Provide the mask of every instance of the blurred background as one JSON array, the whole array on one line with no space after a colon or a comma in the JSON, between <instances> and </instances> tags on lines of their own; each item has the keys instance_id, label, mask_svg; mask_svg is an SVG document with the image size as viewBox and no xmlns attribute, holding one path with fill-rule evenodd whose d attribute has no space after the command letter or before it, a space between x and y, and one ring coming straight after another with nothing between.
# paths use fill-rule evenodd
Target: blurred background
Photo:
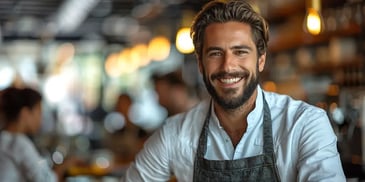
<instances>
[{"instance_id":1,"label":"blurred background","mask_svg":"<svg viewBox=\"0 0 365 182\"><path fill-rule=\"evenodd\" d=\"M69 155L77 155L87 158L95 167L70 169L68 181L76 181L80 178L110 180L123 175L123 171L148 136L161 125L166 117L189 108L208 95L198 72L189 33L189 27L194 16L206 0L12 0L0 0L0 90L11 85L20 86L30 86L41 91L44 97L43 110L43 123L39 135L34 140L42 154L47 157L54 163L62 163L63 159ZM268 90L286 94L322 108L327 111L339 141L339 149L347 178L364 179L363 168L365 161L365 131L362 127L365 123L365 68L364 64L365 40L365 0L251 0L252 4L269 22L271 28L267 66L261 77L262 87ZM126 134L122 132L131 122L134 129ZM127 95L130 100L123 103L121 95ZM170 85L158 86L161 80ZM163 88L167 88L169 92L162 93Z\"/></svg>"}]
</instances>

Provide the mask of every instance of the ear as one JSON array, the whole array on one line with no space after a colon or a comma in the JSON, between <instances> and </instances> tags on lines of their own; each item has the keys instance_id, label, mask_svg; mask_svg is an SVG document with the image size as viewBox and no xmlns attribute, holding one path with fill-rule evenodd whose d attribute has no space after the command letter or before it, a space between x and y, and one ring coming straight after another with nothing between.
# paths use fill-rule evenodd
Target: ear
<instances>
[{"instance_id":1,"label":"ear","mask_svg":"<svg viewBox=\"0 0 365 182\"><path fill-rule=\"evenodd\" d=\"M24 107L23 107L20 112L19 117L22 118L28 118L30 113L30 110L28 108Z\"/></svg>"},{"instance_id":2,"label":"ear","mask_svg":"<svg viewBox=\"0 0 365 182\"><path fill-rule=\"evenodd\" d=\"M260 56L258 62L259 66L258 64L259 68L259 72L262 72L264 69L265 64L266 60L266 52Z\"/></svg>"}]
</instances>

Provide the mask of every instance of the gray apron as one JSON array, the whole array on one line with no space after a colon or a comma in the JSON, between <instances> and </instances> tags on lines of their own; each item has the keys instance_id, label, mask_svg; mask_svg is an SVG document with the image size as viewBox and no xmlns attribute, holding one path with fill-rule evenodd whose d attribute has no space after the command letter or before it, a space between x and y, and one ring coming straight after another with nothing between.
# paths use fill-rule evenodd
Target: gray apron
<instances>
[{"instance_id":1,"label":"gray apron","mask_svg":"<svg viewBox=\"0 0 365 182\"><path fill-rule=\"evenodd\" d=\"M211 108L209 108L200 137L194 164L194 171L193 182L214 182L223 182L227 181L234 182L242 181L249 182L260 182L258 181L273 182L280 181L275 162L275 156L273 148L272 129L271 114L267 103L263 95L264 106L263 137L264 137L263 154L251 157L233 160L208 160L204 158L207 148L207 139Z\"/></svg>"}]
</instances>

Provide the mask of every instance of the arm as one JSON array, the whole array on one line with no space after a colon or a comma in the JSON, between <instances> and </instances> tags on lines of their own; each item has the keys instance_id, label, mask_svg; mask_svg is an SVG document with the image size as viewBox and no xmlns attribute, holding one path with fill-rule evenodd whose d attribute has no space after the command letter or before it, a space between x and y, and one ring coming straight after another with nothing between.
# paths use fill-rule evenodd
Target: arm
<instances>
[{"instance_id":1,"label":"arm","mask_svg":"<svg viewBox=\"0 0 365 182\"><path fill-rule=\"evenodd\" d=\"M332 127L325 112L322 109L320 112L316 111L311 111L300 117L305 117L305 122L303 122L302 131L299 140L299 155L297 167L298 173L298 181L335 181L337 182L346 181L343 171L341 163L339 154L337 148L337 140L336 136L333 131Z\"/></svg>"},{"instance_id":2,"label":"arm","mask_svg":"<svg viewBox=\"0 0 365 182\"><path fill-rule=\"evenodd\" d=\"M18 167L26 178L27 180L31 181L48 182L57 181L56 175L55 174L52 170L48 164L47 160L41 157L31 141L29 139L22 135L21 134L18 138L18 142L17 146L19 146L19 148L15 149L14 154L15 160L18 161Z\"/></svg>"},{"instance_id":3,"label":"arm","mask_svg":"<svg viewBox=\"0 0 365 182\"><path fill-rule=\"evenodd\" d=\"M127 170L124 177L122 181L130 182L147 181L169 181L171 173L169 161L170 161L170 149L175 149L169 139L173 137L172 131L168 132L166 127L162 127L162 128L155 132L146 142L145 146L136 157L135 161L133 162Z\"/></svg>"},{"instance_id":4,"label":"arm","mask_svg":"<svg viewBox=\"0 0 365 182\"><path fill-rule=\"evenodd\" d=\"M5 181L18 181L22 178L19 173L19 171L16 165L16 163L12 158L12 156L10 156L6 153L2 151L0 151L0 177L1 175L0 181L4 180Z\"/></svg>"}]
</instances>

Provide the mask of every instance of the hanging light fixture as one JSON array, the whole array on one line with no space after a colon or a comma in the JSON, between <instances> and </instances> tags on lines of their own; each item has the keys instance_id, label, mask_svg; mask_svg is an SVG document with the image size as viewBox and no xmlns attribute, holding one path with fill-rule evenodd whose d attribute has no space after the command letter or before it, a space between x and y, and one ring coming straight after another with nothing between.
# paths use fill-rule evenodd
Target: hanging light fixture
<instances>
[{"instance_id":1,"label":"hanging light fixture","mask_svg":"<svg viewBox=\"0 0 365 182\"><path fill-rule=\"evenodd\" d=\"M176 47L178 51L184 54L188 54L193 52L194 51L194 47L193 42L190 36L190 28L186 27L182 27L178 32L176 36Z\"/></svg>"},{"instance_id":2,"label":"hanging light fixture","mask_svg":"<svg viewBox=\"0 0 365 182\"><path fill-rule=\"evenodd\" d=\"M189 54L193 52L194 51L194 47L193 42L190 36L190 26L195 14L196 13L190 10L185 10L182 12L181 25L181 26L177 32L175 42L177 50L181 53L185 54Z\"/></svg>"},{"instance_id":3,"label":"hanging light fixture","mask_svg":"<svg viewBox=\"0 0 365 182\"><path fill-rule=\"evenodd\" d=\"M313 35L317 35L321 33L323 30L323 19L320 12L321 8L321 0L307 0L307 6L306 10L307 12L305 16L304 24L304 28L306 32L308 32Z\"/></svg>"}]
</instances>

